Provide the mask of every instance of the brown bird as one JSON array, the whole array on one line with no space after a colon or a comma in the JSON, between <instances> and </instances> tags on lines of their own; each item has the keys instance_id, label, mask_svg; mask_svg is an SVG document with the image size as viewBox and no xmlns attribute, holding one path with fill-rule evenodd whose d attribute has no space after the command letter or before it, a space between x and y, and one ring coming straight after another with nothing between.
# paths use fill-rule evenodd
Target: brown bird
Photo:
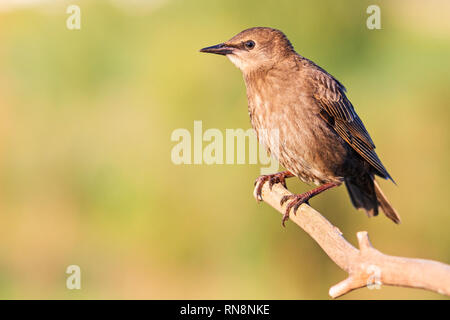
<instances>
[{"instance_id":1,"label":"brown bird","mask_svg":"<svg viewBox=\"0 0 450 320\"><path fill-rule=\"evenodd\" d=\"M283 219L283 225L288 218L290 210L294 207L294 215L302 203L306 203L314 196L326 190L345 183L353 205L358 209L363 208L369 217L376 216L381 208L387 217L396 223L400 223L400 217L388 201L375 180L376 175L394 182L375 152L375 146L370 136L346 95L346 88L334 77L310 60L296 53L291 43L281 31L272 28L256 27L241 32L226 42L214 46L203 48L201 52L224 55L242 71L246 86L250 118L260 143L274 156L287 171L259 177L255 182L257 199L262 200L261 193L263 184L268 181L271 188L274 183L281 183L285 186L285 178L296 176L306 183L313 183L320 186L303 194L283 197L282 204L289 200Z\"/></svg>"}]
</instances>

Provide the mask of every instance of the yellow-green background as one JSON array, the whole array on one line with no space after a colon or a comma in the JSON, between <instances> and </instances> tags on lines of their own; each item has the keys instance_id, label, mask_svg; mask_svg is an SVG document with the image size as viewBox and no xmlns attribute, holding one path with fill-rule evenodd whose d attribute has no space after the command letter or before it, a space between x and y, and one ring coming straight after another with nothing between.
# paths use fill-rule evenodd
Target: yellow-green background
<instances>
[{"instance_id":1,"label":"yellow-green background","mask_svg":"<svg viewBox=\"0 0 450 320\"><path fill-rule=\"evenodd\" d=\"M203 120L203 128L249 128L244 84L239 70L223 57L197 53L199 48L224 41L243 29L254 26L272 26L285 31L299 53L312 59L346 84L348 94L377 145L377 151L399 186L381 180L383 189L404 220L397 226L383 216L371 219L352 208L344 187L325 193L311 202L355 244L355 232L367 229L375 246L384 253L450 262L449 204L450 8L448 1L208 1L159 0L161 1L49 1L27 6L14 5L14 1L0 1L0 299L24 298L275 299L328 299L328 288L347 277L302 230L291 223L281 228L281 215L265 204L257 204L252 196L253 182L260 172L258 165L173 165L170 156L172 131L177 128L193 129L193 120ZM380 290L360 289L343 299L443 298L439 295L415 289L384 287ZM67 4L79 4L82 16L81 31L70 31L66 28ZM80 265L82 273L82 290L65 289L67 265ZM371 3L381 6L382 30L366 29L366 9ZM298 193L309 187L291 179L287 186Z\"/></svg>"}]
</instances>

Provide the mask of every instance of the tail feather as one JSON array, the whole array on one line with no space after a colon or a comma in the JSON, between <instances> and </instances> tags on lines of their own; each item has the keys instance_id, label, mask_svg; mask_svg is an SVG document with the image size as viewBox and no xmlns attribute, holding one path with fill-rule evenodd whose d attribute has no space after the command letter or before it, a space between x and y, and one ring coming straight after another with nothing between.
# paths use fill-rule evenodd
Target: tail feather
<instances>
[{"instance_id":1,"label":"tail feather","mask_svg":"<svg viewBox=\"0 0 450 320\"><path fill-rule=\"evenodd\" d=\"M360 177L358 180L352 180L346 179L345 183L353 205L356 209L364 209L368 217L377 216L380 207L387 217L396 223L400 223L400 218L398 214L388 201L373 176L369 175L363 178Z\"/></svg>"},{"instance_id":2,"label":"tail feather","mask_svg":"<svg viewBox=\"0 0 450 320\"><path fill-rule=\"evenodd\" d=\"M389 202L384 194L378 184L374 179L374 183L376 196L379 204L379 207L382 209L386 216L396 223L399 224L401 221L399 214L397 212L392 206Z\"/></svg>"},{"instance_id":3,"label":"tail feather","mask_svg":"<svg viewBox=\"0 0 450 320\"><path fill-rule=\"evenodd\" d=\"M358 181L350 180L346 180L346 186L351 200L354 207L358 209L364 209L368 217L378 216L378 203L375 192L373 183L368 179L363 180L359 179Z\"/></svg>"}]
</instances>

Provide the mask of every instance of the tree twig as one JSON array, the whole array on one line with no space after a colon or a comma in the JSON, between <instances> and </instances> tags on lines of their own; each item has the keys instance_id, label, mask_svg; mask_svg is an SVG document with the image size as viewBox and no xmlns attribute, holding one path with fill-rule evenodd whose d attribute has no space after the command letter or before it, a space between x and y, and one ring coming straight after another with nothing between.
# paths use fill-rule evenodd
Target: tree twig
<instances>
[{"instance_id":1,"label":"tree twig","mask_svg":"<svg viewBox=\"0 0 450 320\"><path fill-rule=\"evenodd\" d=\"M341 296L355 289L368 286L390 285L424 289L450 296L450 265L435 261L422 259L409 258L386 255L374 248L371 244L366 231L357 232L357 237L359 244L359 250L350 244L342 235L339 229L333 225L317 211L306 204L302 204L295 215L291 210L290 219L310 235L320 246L325 252L338 266L349 274L348 278L330 288L329 293L332 298ZM286 204L280 205L281 197L292 194L280 184L275 184L270 191L269 184L265 183L262 190L262 199L281 213L284 213Z\"/></svg>"}]
</instances>

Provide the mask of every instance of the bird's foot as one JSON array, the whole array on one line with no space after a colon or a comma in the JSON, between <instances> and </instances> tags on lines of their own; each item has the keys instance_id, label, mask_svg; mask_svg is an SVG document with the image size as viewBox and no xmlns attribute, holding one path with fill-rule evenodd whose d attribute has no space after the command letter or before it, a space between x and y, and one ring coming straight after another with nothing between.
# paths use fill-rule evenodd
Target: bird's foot
<instances>
[{"instance_id":1,"label":"bird's foot","mask_svg":"<svg viewBox=\"0 0 450 320\"><path fill-rule=\"evenodd\" d=\"M262 201L262 189L265 183L269 181L269 186L271 191L274 184L280 183L286 188L287 188L285 179L294 176L291 172L287 171L283 171L275 174L267 175L262 175L258 177L255 181L254 197L255 197L257 201Z\"/></svg>"},{"instance_id":2,"label":"bird's foot","mask_svg":"<svg viewBox=\"0 0 450 320\"><path fill-rule=\"evenodd\" d=\"M338 182L330 182L322 185L314 189L299 195L293 194L283 196L280 202L281 206L289 200L291 200L286 207L285 212L283 216L282 225L285 226L285 222L289 219L289 215L292 208L294 209L294 216L301 204L305 203L309 205L308 201L313 197L321 193L326 190L339 186L342 183Z\"/></svg>"},{"instance_id":3,"label":"bird's foot","mask_svg":"<svg viewBox=\"0 0 450 320\"><path fill-rule=\"evenodd\" d=\"M294 215L296 215L298 208L304 203L309 204L308 202L311 197L312 196L308 193L303 193L305 194L294 194L283 196L280 202L280 205L282 205L288 201L290 201L289 202L286 207L285 212L283 216L282 223L283 227L285 227L285 222L289 219L289 215L292 208L294 209L293 211Z\"/></svg>"}]
</instances>

